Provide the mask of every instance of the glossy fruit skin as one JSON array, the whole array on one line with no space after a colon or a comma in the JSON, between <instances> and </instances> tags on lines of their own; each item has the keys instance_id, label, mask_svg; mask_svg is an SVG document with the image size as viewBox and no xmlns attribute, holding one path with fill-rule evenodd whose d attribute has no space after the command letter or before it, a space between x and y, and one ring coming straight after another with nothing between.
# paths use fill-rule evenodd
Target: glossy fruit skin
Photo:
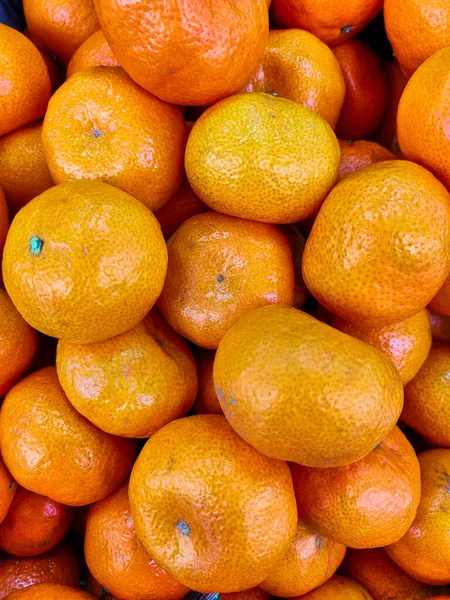
<instances>
[{"instance_id":1,"label":"glossy fruit skin","mask_svg":"<svg viewBox=\"0 0 450 600\"><path fill-rule=\"evenodd\" d=\"M450 48L444 48L432 56L419 67L407 84L399 104L397 122L397 130L400 147L405 157L426 167L438 177L446 187L450 189L450 155L447 129L450 121L450 109L447 101L450 82Z\"/></svg>"},{"instance_id":2,"label":"glossy fruit skin","mask_svg":"<svg viewBox=\"0 0 450 600\"><path fill-rule=\"evenodd\" d=\"M131 5L125 0L94 0L96 9L103 31L118 61L138 84L162 99L175 104L207 106L238 91L249 79L261 60L268 37L268 14L266 0L215 0L214 5L197 0L182 4L175 0L139 0Z\"/></svg>"},{"instance_id":3,"label":"glossy fruit skin","mask_svg":"<svg viewBox=\"0 0 450 600\"><path fill-rule=\"evenodd\" d=\"M13 302L27 322L43 333L61 339L78 343L97 342L125 332L141 321L151 308L159 295L163 285L167 266L167 249L157 220L145 206L127 194L103 183L78 181L62 184L48 190L26 205L15 218L9 233L3 256L3 275L6 288Z\"/></svg>"},{"instance_id":4,"label":"glossy fruit skin","mask_svg":"<svg viewBox=\"0 0 450 600\"><path fill-rule=\"evenodd\" d=\"M314 214L337 179L340 159L339 145L329 125L318 115L309 109L293 101L261 93L241 94L223 100L203 113L192 129L186 149L185 164L188 178L196 194L215 211L238 217L278 224L295 222Z\"/></svg>"},{"instance_id":5,"label":"glossy fruit skin","mask_svg":"<svg viewBox=\"0 0 450 600\"><path fill-rule=\"evenodd\" d=\"M51 550L61 542L68 531L75 513L73 509L60 503L52 501L50 498L33 493L19 486L11 507L5 519L0 526L0 546L1 550L15 556L36 556Z\"/></svg>"},{"instance_id":6,"label":"glossy fruit skin","mask_svg":"<svg viewBox=\"0 0 450 600\"><path fill-rule=\"evenodd\" d=\"M66 65L81 44L100 28L94 8L92 0L24 0L23 5L27 26L34 40L60 58Z\"/></svg>"},{"instance_id":7,"label":"glossy fruit skin","mask_svg":"<svg viewBox=\"0 0 450 600\"><path fill-rule=\"evenodd\" d=\"M190 590L176 581L157 565L138 540L133 523L128 496L128 480L112 494L103 500L94 504L89 511L85 541L85 555L88 567L93 576L113 595L125 600L181 600Z\"/></svg>"},{"instance_id":8,"label":"glossy fruit skin","mask_svg":"<svg viewBox=\"0 0 450 600\"><path fill-rule=\"evenodd\" d=\"M450 317L443 315L435 314L428 309L431 328L432 338L434 342L445 343L450 343Z\"/></svg>"},{"instance_id":9,"label":"glossy fruit skin","mask_svg":"<svg viewBox=\"0 0 450 600\"><path fill-rule=\"evenodd\" d=\"M102 30L98 30L83 42L73 55L67 67L66 77L67 79L72 75L84 69L97 66L110 66L108 67L120 66L109 45Z\"/></svg>"},{"instance_id":10,"label":"glossy fruit skin","mask_svg":"<svg viewBox=\"0 0 450 600\"><path fill-rule=\"evenodd\" d=\"M450 465L450 449L432 449L418 455L421 470L422 494L416 516L408 532L396 543L385 548L389 555L406 573L418 580L433 585L444 585L450 581L450 497L448 492Z\"/></svg>"},{"instance_id":11,"label":"glossy fruit skin","mask_svg":"<svg viewBox=\"0 0 450 600\"><path fill-rule=\"evenodd\" d=\"M432 344L430 320L426 309L422 309L415 315L401 322L378 327L365 327L356 325L344 320L339 317L335 317L332 323L333 327L373 346L385 354L392 362L398 371L403 385L409 383L415 376L426 360Z\"/></svg>"},{"instance_id":12,"label":"glossy fruit skin","mask_svg":"<svg viewBox=\"0 0 450 600\"><path fill-rule=\"evenodd\" d=\"M336 128L336 135L343 139L358 140L368 138L373 134L380 122L386 107L387 95L387 79L381 58L366 44L358 39L352 39L333 48L334 53L340 65L346 87L346 93L344 102Z\"/></svg>"},{"instance_id":13,"label":"glossy fruit skin","mask_svg":"<svg viewBox=\"0 0 450 600\"><path fill-rule=\"evenodd\" d=\"M384 20L387 34L391 43L396 57L406 75L410 77L424 61L441 49L450 46L450 5L444 0L430 0L425 4L419 0L384 0Z\"/></svg>"},{"instance_id":14,"label":"glossy fruit skin","mask_svg":"<svg viewBox=\"0 0 450 600\"><path fill-rule=\"evenodd\" d=\"M362 29L381 11L383 4L382 0L351 0L344 3L336 0L273 0L272 13L275 22L286 28L295 28L304 29L311 32L328 45L334 45L352 37Z\"/></svg>"},{"instance_id":15,"label":"glossy fruit skin","mask_svg":"<svg viewBox=\"0 0 450 600\"><path fill-rule=\"evenodd\" d=\"M260 451L269 456L314 467L340 466L349 464L366 456L383 439L396 423L403 404L403 391L398 374L390 361L375 349L320 322L307 314L288 306L272 305L253 311L241 319L226 335L219 346L214 363L214 383L224 414L238 434ZM355 430L360 433L355 440Z\"/></svg>"},{"instance_id":16,"label":"glossy fruit skin","mask_svg":"<svg viewBox=\"0 0 450 600\"><path fill-rule=\"evenodd\" d=\"M19 313L5 291L0 289L0 397L4 397L14 384L27 372L31 365L36 354L38 343L36 331L31 327L26 322Z\"/></svg>"},{"instance_id":17,"label":"glossy fruit skin","mask_svg":"<svg viewBox=\"0 0 450 600\"><path fill-rule=\"evenodd\" d=\"M425 307L441 286L447 275L450 253L450 197L446 190L428 171L410 162L397 160L370 165L344 178L329 194L316 218L303 254L303 276L310 291L322 305L346 320L365 325L381 325L400 321L412 316ZM404 294L405 289L409 290L407 298Z\"/></svg>"},{"instance_id":18,"label":"glossy fruit skin","mask_svg":"<svg viewBox=\"0 0 450 600\"><path fill-rule=\"evenodd\" d=\"M341 159L339 180L352 173L362 168L374 163L390 160L395 160L397 157L387 149L375 142L371 141L359 140L355 141L349 140L339 140L341 152Z\"/></svg>"},{"instance_id":19,"label":"glossy fruit skin","mask_svg":"<svg viewBox=\"0 0 450 600\"><path fill-rule=\"evenodd\" d=\"M0 456L0 523L3 522L11 506L17 491L17 483L9 472Z\"/></svg>"},{"instance_id":20,"label":"glossy fruit skin","mask_svg":"<svg viewBox=\"0 0 450 600\"><path fill-rule=\"evenodd\" d=\"M429 303L428 308L432 311L440 315L450 316L450 275L444 282L442 286L434 297Z\"/></svg>"},{"instance_id":21,"label":"glossy fruit skin","mask_svg":"<svg viewBox=\"0 0 450 600\"><path fill-rule=\"evenodd\" d=\"M2 74L2 93L0 97L0 112L2 116L0 124L0 136L7 134L42 117L46 110L51 94L51 86L47 68L44 61L37 48L21 33L5 25L0 22L0 70Z\"/></svg>"},{"instance_id":22,"label":"glossy fruit skin","mask_svg":"<svg viewBox=\"0 0 450 600\"><path fill-rule=\"evenodd\" d=\"M72 506L81 506L103 498L116 489L129 473L135 457L136 449L134 441L109 435L99 430L73 408L62 390L54 367L48 367L30 375L14 386L5 399L0 416L0 442L5 463L19 484L38 494L46 495L58 502Z\"/></svg>"},{"instance_id":23,"label":"glossy fruit skin","mask_svg":"<svg viewBox=\"0 0 450 600\"><path fill-rule=\"evenodd\" d=\"M388 86L386 108L378 128L375 134L375 140L380 144L388 148L396 132L398 105L403 92L408 80L403 73L396 59L385 62L385 71L387 76Z\"/></svg>"},{"instance_id":24,"label":"glossy fruit skin","mask_svg":"<svg viewBox=\"0 0 450 600\"><path fill-rule=\"evenodd\" d=\"M62 544L50 552L36 557L9 557L5 555L0 558L0 599L9 598L9 594L30 586L34 586L41 583L55 583L75 588L79 586L80 574L77 559L72 549L67 544Z\"/></svg>"},{"instance_id":25,"label":"glossy fruit skin","mask_svg":"<svg viewBox=\"0 0 450 600\"><path fill-rule=\"evenodd\" d=\"M219 589L227 592L244 590L259 584L288 550L296 530L297 512L289 467L283 462L274 460L262 455L235 434L222 415L196 415L170 423L156 433L147 443L137 459L131 475L129 493L132 513L138 537L160 566L184 585L205 593Z\"/></svg>"},{"instance_id":26,"label":"glossy fruit skin","mask_svg":"<svg viewBox=\"0 0 450 600\"><path fill-rule=\"evenodd\" d=\"M308 593L300 597L295 598L292 600L373 600L372 596L358 583L345 577L339 575L335 575L323 585Z\"/></svg>"},{"instance_id":27,"label":"glossy fruit skin","mask_svg":"<svg viewBox=\"0 0 450 600\"><path fill-rule=\"evenodd\" d=\"M342 544L333 541L320 535L301 520L299 520L295 537L288 552L278 564L273 567L267 579L260 584L261 588L273 595L285 597L290 597L304 594L316 588L332 577L340 565L346 553L346 547Z\"/></svg>"},{"instance_id":28,"label":"glossy fruit skin","mask_svg":"<svg viewBox=\"0 0 450 600\"><path fill-rule=\"evenodd\" d=\"M298 29L272 30L269 34L269 38L261 65L246 87L246 91L271 93L298 102L316 112L329 123L331 127L335 127L344 101L345 93L345 84L338 61L329 48L314 35L306 31Z\"/></svg>"},{"instance_id":29,"label":"glossy fruit skin","mask_svg":"<svg viewBox=\"0 0 450 600\"><path fill-rule=\"evenodd\" d=\"M185 415L193 405L198 390L196 361L186 342L172 330L156 310L152 310L144 319L130 331L105 341L92 344L75 344L59 341L56 364L59 380L69 400L76 410L102 430L114 435L135 438L148 438L170 421Z\"/></svg>"},{"instance_id":30,"label":"glossy fruit skin","mask_svg":"<svg viewBox=\"0 0 450 600\"><path fill-rule=\"evenodd\" d=\"M10 213L13 217L21 208L31 200L54 185L44 154L41 137L42 133L42 123L34 123L17 130L4 137L0 138L0 184L5 194Z\"/></svg>"},{"instance_id":31,"label":"glossy fruit skin","mask_svg":"<svg viewBox=\"0 0 450 600\"><path fill-rule=\"evenodd\" d=\"M203 349L199 349L196 355L198 370L199 384L197 397L194 406L194 410L196 414L217 414L224 415L215 390L213 376L213 367L215 355L215 351Z\"/></svg>"},{"instance_id":32,"label":"glossy fruit skin","mask_svg":"<svg viewBox=\"0 0 450 600\"><path fill-rule=\"evenodd\" d=\"M413 448L399 428L395 428L363 459L347 466L335 468L315 469L293 464L292 469L294 484L300 516L322 534L353 548L368 548L384 546L398 540L406 533L414 518L420 498L420 470L418 461ZM381 512L379 506L384 506Z\"/></svg>"},{"instance_id":33,"label":"glossy fruit skin","mask_svg":"<svg viewBox=\"0 0 450 600\"><path fill-rule=\"evenodd\" d=\"M243 316L251 310L270 303L292 304L294 297L295 276L291 246L282 232L274 225L245 220L213 212L207 212L191 218L182 225L167 243L169 259L166 279L157 306L172 327L187 339L204 348L215 349L228 330Z\"/></svg>"},{"instance_id":34,"label":"glossy fruit skin","mask_svg":"<svg viewBox=\"0 0 450 600\"><path fill-rule=\"evenodd\" d=\"M66 586L50 583L42 583L23 590L21 590L11 595L11 600L20 600L24 598L27 600L94 600L94 597L79 589L73 589Z\"/></svg>"},{"instance_id":35,"label":"glossy fruit skin","mask_svg":"<svg viewBox=\"0 0 450 600\"><path fill-rule=\"evenodd\" d=\"M415 378L405 387L405 402L401 419L435 447L450 447L450 405L448 388L450 375L450 349L448 345L434 343L427 359Z\"/></svg>"},{"instance_id":36,"label":"glossy fruit skin","mask_svg":"<svg viewBox=\"0 0 450 600\"><path fill-rule=\"evenodd\" d=\"M204 204L192 189L187 179L185 179L180 187L165 205L154 213L159 222L165 239L168 240L186 220L198 214L209 211L209 207Z\"/></svg>"},{"instance_id":37,"label":"glossy fruit skin","mask_svg":"<svg viewBox=\"0 0 450 600\"><path fill-rule=\"evenodd\" d=\"M56 183L77 180L96 180L113 185L141 201L152 211L159 209L175 192L183 180L183 161L188 129L180 110L158 99L141 88L119 67L100 67L88 68L70 77L52 97L44 120L42 138L45 155L52 176Z\"/></svg>"},{"instance_id":38,"label":"glossy fruit skin","mask_svg":"<svg viewBox=\"0 0 450 600\"><path fill-rule=\"evenodd\" d=\"M375 600L383 600L390 598L401 600L421 600L430 599L443 590L439 588L422 583L409 576L393 562L382 548L357 550L348 549L342 568L347 575L365 587Z\"/></svg>"}]
</instances>

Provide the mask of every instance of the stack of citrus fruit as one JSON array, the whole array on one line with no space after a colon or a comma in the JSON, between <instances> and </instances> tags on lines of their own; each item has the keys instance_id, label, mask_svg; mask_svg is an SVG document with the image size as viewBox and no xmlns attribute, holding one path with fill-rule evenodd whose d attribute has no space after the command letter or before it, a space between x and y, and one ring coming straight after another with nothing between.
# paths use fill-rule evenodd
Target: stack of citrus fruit
<instances>
[{"instance_id":1,"label":"stack of citrus fruit","mask_svg":"<svg viewBox=\"0 0 450 600\"><path fill-rule=\"evenodd\" d=\"M450 598L450 3L439 0L23 0L26 28L22 33L0 23L0 399L0 599L23 600L270 600L417 600Z\"/></svg>"}]
</instances>

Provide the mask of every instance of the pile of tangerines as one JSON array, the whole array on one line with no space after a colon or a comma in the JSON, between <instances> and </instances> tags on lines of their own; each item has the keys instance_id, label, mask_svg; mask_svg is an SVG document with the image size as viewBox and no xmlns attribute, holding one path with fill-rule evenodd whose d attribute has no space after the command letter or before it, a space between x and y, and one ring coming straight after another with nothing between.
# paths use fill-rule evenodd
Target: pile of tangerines
<instances>
[{"instance_id":1,"label":"pile of tangerines","mask_svg":"<svg viewBox=\"0 0 450 600\"><path fill-rule=\"evenodd\" d=\"M3 276L0 311L0 599L27 600L175 600L198 597L226 600L267 600L272 597L311 600L413 600L450 597L450 5L444 0L175 0L24 0L25 32L0 24L0 244Z\"/></svg>"}]
</instances>

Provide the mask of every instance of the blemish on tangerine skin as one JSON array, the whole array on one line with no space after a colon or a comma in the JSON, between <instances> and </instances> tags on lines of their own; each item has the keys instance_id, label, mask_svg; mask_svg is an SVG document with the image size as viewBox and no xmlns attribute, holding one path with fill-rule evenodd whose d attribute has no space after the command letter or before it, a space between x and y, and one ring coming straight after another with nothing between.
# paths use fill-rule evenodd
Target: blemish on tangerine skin
<instances>
[{"instance_id":1,"label":"blemish on tangerine skin","mask_svg":"<svg viewBox=\"0 0 450 600\"><path fill-rule=\"evenodd\" d=\"M96 139L101 136L102 132L102 131L96 128L93 128L92 130L92 134Z\"/></svg>"},{"instance_id":2,"label":"blemish on tangerine skin","mask_svg":"<svg viewBox=\"0 0 450 600\"><path fill-rule=\"evenodd\" d=\"M177 529L185 536L189 536L191 532L191 530L189 526L186 522L181 519L176 523L175 528Z\"/></svg>"},{"instance_id":3,"label":"blemish on tangerine skin","mask_svg":"<svg viewBox=\"0 0 450 600\"><path fill-rule=\"evenodd\" d=\"M43 245L43 241L37 236L32 236L30 239L30 253L36 256L38 256L41 252Z\"/></svg>"},{"instance_id":4,"label":"blemish on tangerine skin","mask_svg":"<svg viewBox=\"0 0 450 600\"><path fill-rule=\"evenodd\" d=\"M15 480L13 479L12 479L8 486L8 489L11 490L13 489L15 484Z\"/></svg>"},{"instance_id":5,"label":"blemish on tangerine skin","mask_svg":"<svg viewBox=\"0 0 450 600\"><path fill-rule=\"evenodd\" d=\"M216 393L219 399L223 401L224 399L224 392L220 388L216 387Z\"/></svg>"},{"instance_id":6,"label":"blemish on tangerine skin","mask_svg":"<svg viewBox=\"0 0 450 600\"><path fill-rule=\"evenodd\" d=\"M347 35L353 28L353 26L345 26L341 31L341 35Z\"/></svg>"}]
</instances>

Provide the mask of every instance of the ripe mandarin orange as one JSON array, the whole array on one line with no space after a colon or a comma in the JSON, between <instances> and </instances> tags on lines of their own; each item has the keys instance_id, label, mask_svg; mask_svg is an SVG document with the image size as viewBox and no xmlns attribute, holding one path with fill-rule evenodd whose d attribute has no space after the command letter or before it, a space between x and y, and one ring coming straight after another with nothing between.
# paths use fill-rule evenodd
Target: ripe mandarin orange
<instances>
[{"instance_id":1,"label":"ripe mandarin orange","mask_svg":"<svg viewBox=\"0 0 450 600\"><path fill-rule=\"evenodd\" d=\"M338 317L334 318L332 325L339 330L369 344L384 353L392 362L398 371L403 385L405 385L414 378L426 359L430 350L432 342L430 320L426 309L422 309L415 315L401 322L375 327L366 327L353 324Z\"/></svg>"},{"instance_id":2,"label":"ripe mandarin orange","mask_svg":"<svg viewBox=\"0 0 450 600\"><path fill-rule=\"evenodd\" d=\"M349 464L369 454L394 426L400 414L403 402L403 391L398 374L392 363L377 350L318 321L305 313L288 306L274 305L255 310L243 317L224 337L217 351L214 363L214 383L224 414L238 434L260 451L269 456L314 467L340 466Z\"/></svg>"},{"instance_id":3,"label":"ripe mandarin orange","mask_svg":"<svg viewBox=\"0 0 450 600\"><path fill-rule=\"evenodd\" d=\"M220 600L269 600L269 595L261 589L257 587L256 587L240 592L220 594Z\"/></svg>"},{"instance_id":4,"label":"ripe mandarin orange","mask_svg":"<svg viewBox=\"0 0 450 600\"><path fill-rule=\"evenodd\" d=\"M119 62L136 82L162 99L176 104L205 106L236 92L247 82L261 60L268 37L268 13L266 0L215 0L213 4L200 0L194 0L181 4L176 0L137 0L131 4L126 0L94 0L99 20L112 50Z\"/></svg>"},{"instance_id":5,"label":"ripe mandarin orange","mask_svg":"<svg viewBox=\"0 0 450 600\"><path fill-rule=\"evenodd\" d=\"M295 598L292 600L374 600L368 591L358 583L346 577L335 575L320 587L300 597Z\"/></svg>"},{"instance_id":6,"label":"ripe mandarin orange","mask_svg":"<svg viewBox=\"0 0 450 600\"><path fill-rule=\"evenodd\" d=\"M316 112L328 122L333 129L336 125L345 98L345 84L338 61L331 50L313 34L303 30L271 30L261 65L245 88L249 92L264 92L281 96L300 103Z\"/></svg>"},{"instance_id":7,"label":"ripe mandarin orange","mask_svg":"<svg viewBox=\"0 0 450 600\"><path fill-rule=\"evenodd\" d=\"M260 584L261 588L273 595L285 597L291 597L304 594L316 588L332 577L340 565L346 552L345 546L320 535L301 520L299 520L296 534L290 548L287 553L279 563L273 567L267 578Z\"/></svg>"},{"instance_id":8,"label":"ripe mandarin orange","mask_svg":"<svg viewBox=\"0 0 450 600\"><path fill-rule=\"evenodd\" d=\"M309 109L293 101L262 93L238 94L223 100L203 113L192 129L186 149L185 164L188 178L195 192L211 208L225 214L271 223L291 223L308 217L315 213L338 177L340 158L339 145L330 126L318 115Z\"/></svg>"},{"instance_id":9,"label":"ripe mandarin orange","mask_svg":"<svg viewBox=\"0 0 450 600\"><path fill-rule=\"evenodd\" d=\"M41 583L16 592L10 596L11 600L19 600L23 599L30 600L94 600L93 596L79 589L70 588L66 586L53 583Z\"/></svg>"},{"instance_id":10,"label":"ripe mandarin orange","mask_svg":"<svg viewBox=\"0 0 450 600\"><path fill-rule=\"evenodd\" d=\"M100 28L94 8L92 0L24 0L23 5L27 27L34 41L38 43L56 55L66 64L80 45L96 31Z\"/></svg>"},{"instance_id":11,"label":"ripe mandarin orange","mask_svg":"<svg viewBox=\"0 0 450 600\"><path fill-rule=\"evenodd\" d=\"M196 362L186 342L171 329L157 311L153 310L136 326L128 332L105 341L89 344L77 344L59 341L56 364L59 380L69 400L76 410L105 432L115 435L134 438L148 438L165 424L186 414L193 405L197 392L197 369Z\"/></svg>"},{"instance_id":12,"label":"ripe mandarin orange","mask_svg":"<svg viewBox=\"0 0 450 600\"><path fill-rule=\"evenodd\" d=\"M450 48L444 48L433 55L416 71L409 81L401 98L398 109L397 126L398 139L402 151L405 157L424 166L434 173L444 184L448 188L450 188L450 147L448 130L450 121L450 108L448 102L448 90L450 83Z\"/></svg>"},{"instance_id":13,"label":"ripe mandarin orange","mask_svg":"<svg viewBox=\"0 0 450 600\"><path fill-rule=\"evenodd\" d=\"M13 501L18 487L14 479L6 467L0 455L0 524L5 519Z\"/></svg>"},{"instance_id":14,"label":"ripe mandarin orange","mask_svg":"<svg viewBox=\"0 0 450 600\"><path fill-rule=\"evenodd\" d=\"M0 189L0 252L3 250L9 228L9 212L5 194L1 186Z\"/></svg>"},{"instance_id":15,"label":"ripe mandarin orange","mask_svg":"<svg viewBox=\"0 0 450 600\"><path fill-rule=\"evenodd\" d=\"M167 202L183 181L183 160L187 134L187 128L180 110L165 103L141 88L119 67L91 67L71 76L52 97L44 121L42 137L45 154L51 174L56 183L79 179L84 180L96 180L113 185L137 198L152 210L157 210Z\"/></svg>"},{"instance_id":16,"label":"ripe mandarin orange","mask_svg":"<svg viewBox=\"0 0 450 600\"><path fill-rule=\"evenodd\" d=\"M17 556L36 556L51 550L62 541L69 529L75 513L73 509L60 503L56 502L45 496L38 495L19 486L11 507L5 519L0 526L0 549L9 554Z\"/></svg>"},{"instance_id":17,"label":"ripe mandarin orange","mask_svg":"<svg viewBox=\"0 0 450 600\"><path fill-rule=\"evenodd\" d=\"M405 87L407 83L407 79L403 73L396 59L385 62L385 71L387 76L388 86L386 108L378 128L375 134L376 141L387 148L388 148L396 132L396 126L398 107L399 102Z\"/></svg>"},{"instance_id":18,"label":"ripe mandarin orange","mask_svg":"<svg viewBox=\"0 0 450 600\"><path fill-rule=\"evenodd\" d=\"M103 500L94 504L89 511L84 548L87 565L93 575L112 595L117 596L122 600L181 600L190 589L176 581L154 562L137 537L132 518L128 496L128 480L120 488Z\"/></svg>"},{"instance_id":19,"label":"ripe mandarin orange","mask_svg":"<svg viewBox=\"0 0 450 600\"><path fill-rule=\"evenodd\" d=\"M99 30L94 33L82 43L73 55L67 67L66 78L86 68L97 66L120 66L108 43L102 30Z\"/></svg>"},{"instance_id":20,"label":"ripe mandarin orange","mask_svg":"<svg viewBox=\"0 0 450 600\"><path fill-rule=\"evenodd\" d=\"M450 316L450 275L444 282L442 286L434 297L430 302L428 306L430 310L438 314L445 316Z\"/></svg>"},{"instance_id":21,"label":"ripe mandarin orange","mask_svg":"<svg viewBox=\"0 0 450 600\"><path fill-rule=\"evenodd\" d=\"M168 242L169 263L165 283L157 305L169 323L177 332L201 347L215 349L227 331L244 315L253 309L271 303L292 304L294 297L294 287L295 277L291 247L286 237L274 225L241 219L213 212L207 212L190 218L177 231Z\"/></svg>"},{"instance_id":22,"label":"ripe mandarin orange","mask_svg":"<svg viewBox=\"0 0 450 600\"><path fill-rule=\"evenodd\" d=\"M431 332L433 341L443 343L450 343L450 316L436 314L428 310L431 328Z\"/></svg>"},{"instance_id":23,"label":"ripe mandarin orange","mask_svg":"<svg viewBox=\"0 0 450 600\"><path fill-rule=\"evenodd\" d=\"M349 140L339 140L341 152L341 159L339 180L351 173L371 164L388 160L395 160L397 157L387 149L375 142L360 140L355 141Z\"/></svg>"},{"instance_id":24,"label":"ripe mandarin orange","mask_svg":"<svg viewBox=\"0 0 450 600\"><path fill-rule=\"evenodd\" d=\"M397 542L386 548L389 555L404 571L417 580L433 585L444 585L450 581L450 496L449 492L450 480L450 449L433 449L421 453L418 457L421 471L422 493L416 516L408 532Z\"/></svg>"},{"instance_id":25,"label":"ripe mandarin orange","mask_svg":"<svg viewBox=\"0 0 450 600\"><path fill-rule=\"evenodd\" d=\"M165 426L152 436L139 455L132 472L129 491L132 513L138 537L158 564L184 585L202 592L211 592L217 589L226 592L246 590L260 583L288 550L296 530L297 512L290 473L287 464L262 455L234 433L224 417L219 415L197 415L175 421Z\"/></svg>"},{"instance_id":26,"label":"ripe mandarin orange","mask_svg":"<svg viewBox=\"0 0 450 600\"><path fill-rule=\"evenodd\" d=\"M54 185L44 154L42 143L42 123L33 123L0 138L0 185L3 189L10 213L13 217L29 201Z\"/></svg>"},{"instance_id":27,"label":"ripe mandarin orange","mask_svg":"<svg viewBox=\"0 0 450 600\"><path fill-rule=\"evenodd\" d=\"M137 324L148 312L159 295L163 285L167 267L167 249L157 220L145 206L127 194L111 186L98 182L67 182L51 188L26 205L15 218L10 230L3 257L3 275L6 288L14 303L27 322L45 334L65 340L80 343L100 341L125 332Z\"/></svg>"},{"instance_id":28,"label":"ripe mandarin orange","mask_svg":"<svg viewBox=\"0 0 450 600\"><path fill-rule=\"evenodd\" d=\"M215 355L214 351L199 348L196 356L198 368L198 380L199 378L198 392L194 407L196 414L223 414L218 397L215 390L213 376L213 367Z\"/></svg>"},{"instance_id":29,"label":"ripe mandarin orange","mask_svg":"<svg viewBox=\"0 0 450 600\"><path fill-rule=\"evenodd\" d=\"M311 296L307 287L303 279L302 270L302 261L306 240L300 228L295 224L279 225L279 227L288 239L292 249L295 278L294 287L294 299L291 305L299 309L303 307Z\"/></svg>"},{"instance_id":30,"label":"ripe mandarin orange","mask_svg":"<svg viewBox=\"0 0 450 600\"><path fill-rule=\"evenodd\" d=\"M304 29L311 32L329 45L333 45L351 37L362 29L381 11L383 4L382 0L347 0L343 2L336 0L273 0L272 8L274 21L283 27Z\"/></svg>"},{"instance_id":31,"label":"ripe mandarin orange","mask_svg":"<svg viewBox=\"0 0 450 600\"><path fill-rule=\"evenodd\" d=\"M55 367L48 367L30 375L17 384L7 395L0 413L0 442L3 458L11 473L20 485L36 493L49 496L52 500L73 506L85 505L107 496L123 481L128 474L134 461L136 449L134 441L109 435L93 425L72 407L59 383Z\"/></svg>"},{"instance_id":32,"label":"ripe mandarin orange","mask_svg":"<svg viewBox=\"0 0 450 600\"><path fill-rule=\"evenodd\" d=\"M0 99L0 136L7 134L42 117L45 113L51 94L51 83L46 65L38 49L24 35L0 22L0 69L2 80Z\"/></svg>"},{"instance_id":33,"label":"ripe mandarin orange","mask_svg":"<svg viewBox=\"0 0 450 600\"><path fill-rule=\"evenodd\" d=\"M327 197L316 219L306 244L303 260L303 276L310 291L322 305L347 320L357 323L376 326L405 320L424 308L441 286L448 273L450 254L450 196L443 186L427 171L418 165L405 161L396 160L370 165L344 178Z\"/></svg>"}]
</instances>

